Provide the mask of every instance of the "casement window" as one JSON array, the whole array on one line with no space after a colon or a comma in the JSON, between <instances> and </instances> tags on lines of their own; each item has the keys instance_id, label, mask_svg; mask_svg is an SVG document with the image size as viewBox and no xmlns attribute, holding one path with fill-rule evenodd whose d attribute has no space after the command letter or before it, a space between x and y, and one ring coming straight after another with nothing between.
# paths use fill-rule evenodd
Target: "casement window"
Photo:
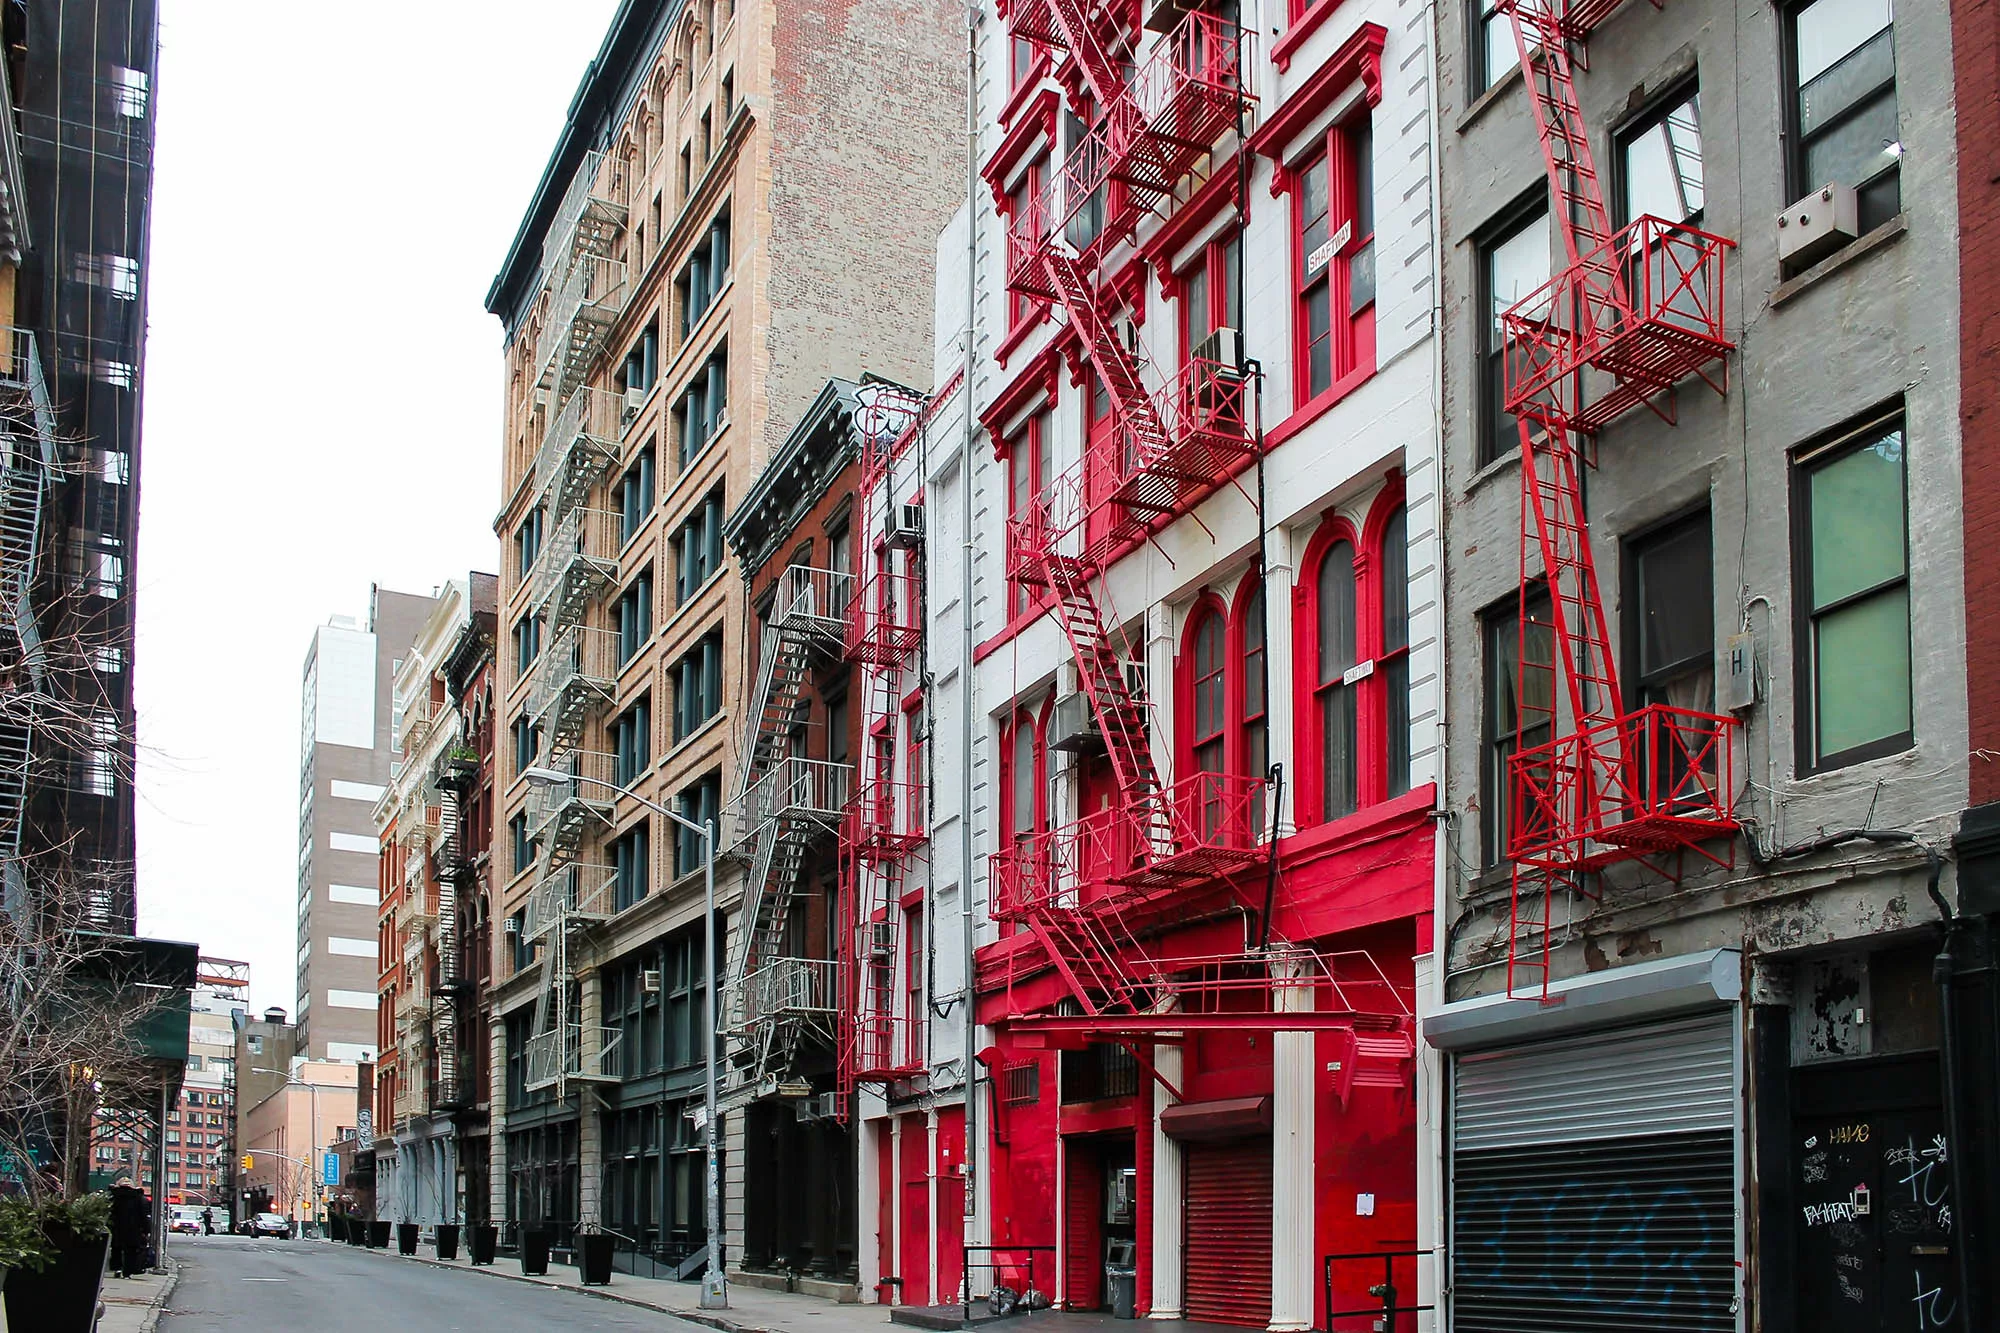
<instances>
[{"instance_id":1,"label":"casement window","mask_svg":"<svg viewBox=\"0 0 2000 1333\"><path fill-rule=\"evenodd\" d=\"M533 848L528 835L527 817L525 813L518 813L510 818L508 825L512 873L517 874L524 872L533 864L534 858Z\"/></svg>"},{"instance_id":2,"label":"casement window","mask_svg":"<svg viewBox=\"0 0 2000 1333\"><path fill-rule=\"evenodd\" d=\"M726 351L719 350L696 373L675 410L675 425L677 436L677 467L683 469L702 452L726 422L727 360Z\"/></svg>"},{"instance_id":3,"label":"casement window","mask_svg":"<svg viewBox=\"0 0 2000 1333\"><path fill-rule=\"evenodd\" d=\"M1858 190L1859 226L1865 234L1900 212L1900 165L1902 146L1899 124L1892 0L1812 0L1785 10L1784 25L1789 198L1796 199L1830 182L1851 186Z\"/></svg>"},{"instance_id":4,"label":"casement window","mask_svg":"<svg viewBox=\"0 0 2000 1333\"><path fill-rule=\"evenodd\" d=\"M1706 509L1634 537L1626 543L1624 566L1624 649L1627 702L1632 707L1660 704L1707 713L1714 708L1714 617L1710 517Z\"/></svg>"},{"instance_id":5,"label":"casement window","mask_svg":"<svg viewBox=\"0 0 2000 1333\"><path fill-rule=\"evenodd\" d=\"M657 325L649 322L628 352L618 377L621 390L644 392L651 389L657 378L659 362Z\"/></svg>"},{"instance_id":6,"label":"casement window","mask_svg":"<svg viewBox=\"0 0 2000 1333\"><path fill-rule=\"evenodd\" d=\"M1797 456L1794 469L1795 616L1801 723L1800 764L1807 771L1830 768L1906 749L1913 741L1911 633L1904 422L1899 416L1851 431Z\"/></svg>"},{"instance_id":7,"label":"casement window","mask_svg":"<svg viewBox=\"0 0 2000 1333\"><path fill-rule=\"evenodd\" d=\"M650 568L641 572L619 597L616 608L616 620L619 639L619 665L624 665L638 653L652 633L653 621L653 577Z\"/></svg>"},{"instance_id":8,"label":"casement window","mask_svg":"<svg viewBox=\"0 0 2000 1333\"><path fill-rule=\"evenodd\" d=\"M545 515L545 511L538 506L528 512L517 527L514 535L517 577L524 578L537 559L542 546Z\"/></svg>"},{"instance_id":9,"label":"casement window","mask_svg":"<svg viewBox=\"0 0 2000 1333\"><path fill-rule=\"evenodd\" d=\"M905 832L918 833L922 831L923 800L926 787L924 760L927 749L923 705L919 702L907 708L903 714L904 755L904 778L907 785L904 826Z\"/></svg>"},{"instance_id":10,"label":"casement window","mask_svg":"<svg viewBox=\"0 0 2000 1333\"><path fill-rule=\"evenodd\" d=\"M618 785L625 786L637 781L651 763L651 695L643 695L615 720L610 729L615 761L614 776Z\"/></svg>"},{"instance_id":11,"label":"casement window","mask_svg":"<svg viewBox=\"0 0 2000 1333\"><path fill-rule=\"evenodd\" d=\"M674 689L674 716L673 737L676 744L691 735L722 709L722 633L719 629L705 636L675 663L671 671Z\"/></svg>"},{"instance_id":12,"label":"casement window","mask_svg":"<svg viewBox=\"0 0 2000 1333\"><path fill-rule=\"evenodd\" d=\"M542 641L543 619L539 615L529 614L523 616L515 623L512 633L516 662L517 676L524 676L532 666L541 651Z\"/></svg>"},{"instance_id":13,"label":"casement window","mask_svg":"<svg viewBox=\"0 0 2000 1333\"><path fill-rule=\"evenodd\" d=\"M1471 78L1470 87L1475 95L1493 86L1519 65L1519 51L1511 17L1499 10L1498 0L1469 0L1469 10L1472 20L1472 39L1469 57Z\"/></svg>"},{"instance_id":14,"label":"casement window","mask_svg":"<svg viewBox=\"0 0 2000 1333\"><path fill-rule=\"evenodd\" d=\"M1407 523L1400 483L1379 494L1360 534L1339 517L1326 520L1308 546L1294 605L1294 663L1300 819L1305 823L1330 821L1407 792L1411 786Z\"/></svg>"},{"instance_id":15,"label":"casement window","mask_svg":"<svg viewBox=\"0 0 2000 1333\"><path fill-rule=\"evenodd\" d=\"M906 909L904 925L904 965L905 1067L920 1068L924 1061L924 1019L926 1008L924 993L924 910L920 904Z\"/></svg>"},{"instance_id":16,"label":"casement window","mask_svg":"<svg viewBox=\"0 0 2000 1333\"><path fill-rule=\"evenodd\" d=\"M1207 243L1180 276L1181 304L1181 342L1184 364L1192 360L1198 348L1219 328L1242 329L1241 274L1241 234L1233 232Z\"/></svg>"},{"instance_id":17,"label":"casement window","mask_svg":"<svg viewBox=\"0 0 2000 1333\"><path fill-rule=\"evenodd\" d=\"M1053 480L1053 446L1050 414L1044 409L1030 417L1010 444L1007 456L1009 485L1008 512L1010 530L1018 530L1017 525L1027 521L1044 492ZM1008 612L1010 620L1025 614L1038 603L1036 590L1011 580L1008 585Z\"/></svg>"},{"instance_id":18,"label":"casement window","mask_svg":"<svg viewBox=\"0 0 2000 1333\"><path fill-rule=\"evenodd\" d=\"M720 212L700 241L676 280L676 288L680 309L680 336L684 339L701 320L728 279L731 260L730 215L726 209Z\"/></svg>"},{"instance_id":19,"label":"casement window","mask_svg":"<svg viewBox=\"0 0 2000 1333\"><path fill-rule=\"evenodd\" d=\"M677 799L678 811L684 818L698 825L708 824L717 819L720 806L721 780L719 773L708 775L682 791ZM676 877L684 876L700 869L703 863L703 839L685 826L677 825L674 861Z\"/></svg>"},{"instance_id":20,"label":"casement window","mask_svg":"<svg viewBox=\"0 0 2000 1333\"><path fill-rule=\"evenodd\" d=\"M1009 89L1020 87L1032 71L1036 62L1038 50L1034 42L1023 36L1016 34L1009 36Z\"/></svg>"},{"instance_id":21,"label":"casement window","mask_svg":"<svg viewBox=\"0 0 2000 1333\"><path fill-rule=\"evenodd\" d=\"M1294 225L1294 409L1329 393L1358 371L1372 366L1374 354L1374 241L1372 129L1367 115L1333 127L1308 157L1292 165Z\"/></svg>"},{"instance_id":22,"label":"casement window","mask_svg":"<svg viewBox=\"0 0 2000 1333\"><path fill-rule=\"evenodd\" d=\"M697 594L722 566L724 499L722 489L718 487L707 496L702 503L675 532L673 543L676 565L676 605L683 605Z\"/></svg>"},{"instance_id":23,"label":"casement window","mask_svg":"<svg viewBox=\"0 0 2000 1333\"><path fill-rule=\"evenodd\" d=\"M1006 842L1018 852L1048 828L1047 780L1045 732L1048 710L1046 703L1039 712L1020 707L1001 722L1000 735L1000 822Z\"/></svg>"},{"instance_id":24,"label":"casement window","mask_svg":"<svg viewBox=\"0 0 2000 1333\"><path fill-rule=\"evenodd\" d=\"M535 763L539 750L539 732L528 717L524 715L515 720L512 727L515 775L517 776Z\"/></svg>"},{"instance_id":25,"label":"casement window","mask_svg":"<svg viewBox=\"0 0 2000 1333\"><path fill-rule=\"evenodd\" d=\"M1226 641L1227 635L1226 614L1219 604L1206 603L1197 612L1191 633L1192 655L1190 678L1191 723L1190 750L1191 772L1219 774L1227 771Z\"/></svg>"},{"instance_id":26,"label":"casement window","mask_svg":"<svg viewBox=\"0 0 2000 1333\"><path fill-rule=\"evenodd\" d=\"M1490 239L1481 243L1478 250L1480 303L1485 312L1480 334L1481 414L1479 424L1479 462L1482 466L1519 447L1515 418L1504 407L1506 342L1501 315L1548 282L1551 275L1551 230L1545 200L1536 199L1532 214L1509 216Z\"/></svg>"},{"instance_id":27,"label":"casement window","mask_svg":"<svg viewBox=\"0 0 2000 1333\"><path fill-rule=\"evenodd\" d=\"M649 443L639 454L620 480L618 491L620 515L620 544L631 541L637 534L652 511L656 496L656 449Z\"/></svg>"},{"instance_id":28,"label":"casement window","mask_svg":"<svg viewBox=\"0 0 2000 1333\"><path fill-rule=\"evenodd\" d=\"M1692 89L1670 98L1652 112L1620 132L1616 144L1622 221L1628 224L1642 216L1653 216L1671 223L1690 223L1698 219L1704 208L1705 196L1698 91Z\"/></svg>"},{"instance_id":29,"label":"casement window","mask_svg":"<svg viewBox=\"0 0 2000 1333\"><path fill-rule=\"evenodd\" d=\"M1102 129L1092 129L1098 114L1092 107L1088 119L1066 108L1063 113L1064 176L1068 180L1086 180L1101 173L1102 158L1108 151ZM1066 223L1065 238L1078 253L1087 250L1103 230L1106 219L1109 181L1099 184Z\"/></svg>"},{"instance_id":30,"label":"casement window","mask_svg":"<svg viewBox=\"0 0 2000 1333\"><path fill-rule=\"evenodd\" d=\"M1008 222L1006 233L1008 250L1007 271L1012 275L1027 258L1021 252L1021 229L1028 225L1026 220L1042 191L1044 178L1044 164L1038 160L1028 166L1021 180L1008 195ZM1010 329L1017 328L1035 315L1039 303L1027 293L1010 287L1007 294Z\"/></svg>"},{"instance_id":31,"label":"casement window","mask_svg":"<svg viewBox=\"0 0 2000 1333\"><path fill-rule=\"evenodd\" d=\"M623 911L645 898L650 890L650 823L643 817L638 824L612 841L609 848L614 890L614 910Z\"/></svg>"},{"instance_id":32,"label":"casement window","mask_svg":"<svg viewBox=\"0 0 2000 1333\"><path fill-rule=\"evenodd\" d=\"M1510 761L1516 753L1545 744L1551 739L1554 704L1555 646L1549 598L1545 587L1530 589L1524 606L1520 597L1507 597L1482 615L1482 640L1485 656L1485 693L1482 730L1481 817L1482 848L1485 865L1494 866L1505 860L1510 824ZM1522 626L1524 610L1527 623L1527 672L1522 672Z\"/></svg>"}]
</instances>

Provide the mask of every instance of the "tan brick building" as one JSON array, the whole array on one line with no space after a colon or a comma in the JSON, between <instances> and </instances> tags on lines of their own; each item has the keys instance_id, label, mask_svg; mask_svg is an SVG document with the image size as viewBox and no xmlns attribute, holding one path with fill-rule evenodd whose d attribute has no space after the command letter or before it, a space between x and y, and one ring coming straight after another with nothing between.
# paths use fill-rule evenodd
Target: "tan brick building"
<instances>
[{"instance_id":1,"label":"tan brick building","mask_svg":"<svg viewBox=\"0 0 2000 1333\"><path fill-rule=\"evenodd\" d=\"M623 1235L619 1267L649 1273L698 1265L705 1241L700 1138L686 1112L701 1100L703 992L711 967L702 956L700 844L616 788L708 820L734 791L747 677L745 584L724 574L722 522L830 376L928 383L931 354L931 240L964 192L964 36L960 11L915 0L863 0L836 13L744 0L627 0L580 86L560 141L487 301L506 329L500 640L501 754L495 848L492 1211L510 1245L525 1227L550 1227L560 1248L578 1223L600 1222ZM742 1115L724 1116L727 1258L741 1253ZM732 929L743 867L723 866L719 909ZM534 765L590 780L532 790L520 773Z\"/></svg>"}]
</instances>

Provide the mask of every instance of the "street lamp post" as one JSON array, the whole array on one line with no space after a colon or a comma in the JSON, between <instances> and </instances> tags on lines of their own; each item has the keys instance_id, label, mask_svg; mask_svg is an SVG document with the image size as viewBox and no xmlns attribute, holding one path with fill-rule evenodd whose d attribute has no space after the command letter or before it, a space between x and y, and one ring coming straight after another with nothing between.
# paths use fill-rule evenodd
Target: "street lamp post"
<instances>
[{"instance_id":1,"label":"street lamp post","mask_svg":"<svg viewBox=\"0 0 2000 1333\"><path fill-rule=\"evenodd\" d=\"M718 1076L716 1052L716 946L715 895L716 836L714 819L698 822L613 782L531 765L520 774L531 785L541 787L580 783L606 788L702 838L704 878L705 968L707 983L704 990L705 1214L707 1237L706 1265L699 1304L702 1309L728 1309L726 1280L717 1256L721 1230L718 1147Z\"/></svg>"}]
</instances>

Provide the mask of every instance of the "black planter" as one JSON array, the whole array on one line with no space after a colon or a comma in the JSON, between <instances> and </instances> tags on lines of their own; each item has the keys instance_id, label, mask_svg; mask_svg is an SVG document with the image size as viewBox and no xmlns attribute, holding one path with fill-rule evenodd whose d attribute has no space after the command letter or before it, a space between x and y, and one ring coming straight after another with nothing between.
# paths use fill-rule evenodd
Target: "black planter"
<instances>
[{"instance_id":1,"label":"black planter","mask_svg":"<svg viewBox=\"0 0 2000 1333\"><path fill-rule=\"evenodd\" d=\"M344 1243L347 1239L349 1232L349 1220L345 1214L333 1214L328 1218L329 1238L336 1243Z\"/></svg>"},{"instance_id":2,"label":"black planter","mask_svg":"<svg viewBox=\"0 0 2000 1333\"><path fill-rule=\"evenodd\" d=\"M399 1254L411 1257L416 1253L420 1235L420 1226L412 1223L398 1223L396 1229L396 1237Z\"/></svg>"},{"instance_id":3,"label":"black planter","mask_svg":"<svg viewBox=\"0 0 2000 1333\"><path fill-rule=\"evenodd\" d=\"M3 1295L10 1329L33 1329L40 1333L92 1333L109 1244L108 1236L94 1239L69 1239L56 1242L54 1260L39 1273L19 1269L8 1274Z\"/></svg>"},{"instance_id":4,"label":"black planter","mask_svg":"<svg viewBox=\"0 0 2000 1333\"><path fill-rule=\"evenodd\" d=\"M346 1230L346 1240L349 1245L357 1247L365 1246L368 1239L368 1222L361 1218L349 1218Z\"/></svg>"},{"instance_id":5,"label":"black planter","mask_svg":"<svg viewBox=\"0 0 2000 1333\"><path fill-rule=\"evenodd\" d=\"M488 1266L494 1264L497 1245L498 1227L490 1224L478 1224L471 1227L469 1238L470 1263L477 1266Z\"/></svg>"},{"instance_id":6,"label":"black planter","mask_svg":"<svg viewBox=\"0 0 2000 1333\"><path fill-rule=\"evenodd\" d=\"M553 1236L549 1230L538 1228L524 1231L520 1258L522 1274L527 1275L546 1275L548 1268Z\"/></svg>"},{"instance_id":7,"label":"black planter","mask_svg":"<svg viewBox=\"0 0 2000 1333\"><path fill-rule=\"evenodd\" d=\"M608 1286L611 1281L614 1238L607 1233L584 1233L578 1237L578 1264L583 1285Z\"/></svg>"},{"instance_id":8,"label":"black planter","mask_svg":"<svg viewBox=\"0 0 2000 1333\"><path fill-rule=\"evenodd\" d=\"M435 1230L434 1246L436 1257L441 1260L455 1260L458 1255L460 1235L460 1227L455 1224L439 1224Z\"/></svg>"},{"instance_id":9,"label":"black planter","mask_svg":"<svg viewBox=\"0 0 2000 1333\"><path fill-rule=\"evenodd\" d=\"M390 1241L392 1223L377 1220L369 1223L368 1244L370 1248L382 1249L387 1247Z\"/></svg>"}]
</instances>

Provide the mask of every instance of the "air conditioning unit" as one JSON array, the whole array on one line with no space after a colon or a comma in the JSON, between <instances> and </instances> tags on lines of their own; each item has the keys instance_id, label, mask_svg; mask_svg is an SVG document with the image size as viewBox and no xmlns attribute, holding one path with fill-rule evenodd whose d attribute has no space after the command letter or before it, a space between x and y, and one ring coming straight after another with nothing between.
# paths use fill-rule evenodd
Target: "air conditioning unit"
<instances>
[{"instance_id":1,"label":"air conditioning unit","mask_svg":"<svg viewBox=\"0 0 2000 1333\"><path fill-rule=\"evenodd\" d=\"M923 508L920 504L892 504L885 516L885 540L888 547L901 549L914 548L921 543L924 532Z\"/></svg>"},{"instance_id":2,"label":"air conditioning unit","mask_svg":"<svg viewBox=\"0 0 2000 1333\"><path fill-rule=\"evenodd\" d=\"M629 426L641 410L648 395L648 390L637 388L629 388L624 391L622 406L621 425Z\"/></svg>"},{"instance_id":3,"label":"air conditioning unit","mask_svg":"<svg viewBox=\"0 0 2000 1333\"><path fill-rule=\"evenodd\" d=\"M645 969L642 973L642 992L648 994L659 994L662 989L662 975L660 969Z\"/></svg>"},{"instance_id":4,"label":"air conditioning unit","mask_svg":"<svg viewBox=\"0 0 2000 1333\"><path fill-rule=\"evenodd\" d=\"M1047 730L1048 749L1073 752L1094 751L1103 747L1104 742L1091 701L1084 691L1079 690L1056 699ZM1146 683L1144 665L1134 660L1123 663L1126 687L1134 701L1143 705L1146 698Z\"/></svg>"},{"instance_id":5,"label":"air conditioning unit","mask_svg":"<svg viewBox=\"0 0 2000 1333\"><path fill-rule=\"evenodd\" d=\"M838 1092L824 1092L807 1097L798 1102L795 1108L796 1118L801 1121L816 1121L836 1118L839 1112Z\"/></svg>"},{"instance_id":6,"label":"air conditioning unit","mask_svg":"<svg viewBox=\"0 0 2000 1333\"><path fill-rule=\"evenodd\" d=\"M505 920L504 933L508 936L518 936L521 931L522 923L520 917L509 917Z\"/></svg>"},{"instance_id":7,"label":"air conditioning unit","mask_svg":"<svg viewBox=\"0 0 2000 1333\"><path fill-rule=\"evenodd\" d=\"M1855 239L1859 235L1857 193L1852 187L1835 183L1823 186L1786 209L1778 218L1778 254L1781 265L1794 268L1806 267Z\"/></svg>"},{"instance_id":8,"label":"air conditioning unit","mask_svg":"<svg viewBox=\"0 0 2000 1333\"><path fill-rule=\"evenodd\" d=\"M897 935L895 923L887 921L870 922L869 931L869 955L872 960L880 961L893 958L896 949Z\"/></svg>"},{"instance_id":9,"label":"air conditioning unit","mask_svg":"<svg viewBox=\"0 0 2000 1333\"><path fill-rule=\"evenodd\" d=\"M1210 363L1209 374L1241 379L1243 360L1240 332L1234 328L1224 327L1215 330L1194 347L1191 360Z\"/></svg>"}]
</instances>

